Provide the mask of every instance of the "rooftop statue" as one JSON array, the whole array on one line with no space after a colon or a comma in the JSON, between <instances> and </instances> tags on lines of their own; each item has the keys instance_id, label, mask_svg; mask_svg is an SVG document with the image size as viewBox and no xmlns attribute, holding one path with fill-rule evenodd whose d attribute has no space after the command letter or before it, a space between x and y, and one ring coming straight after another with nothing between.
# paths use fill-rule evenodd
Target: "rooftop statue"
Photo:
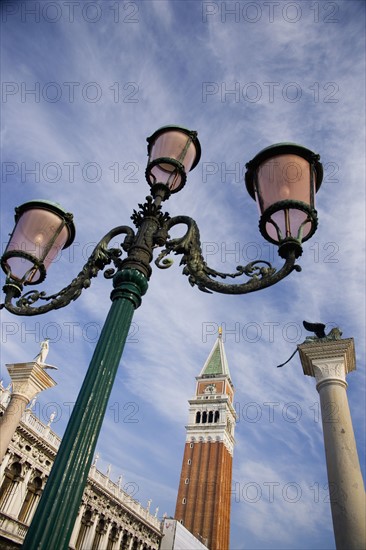
<instances>
[{"instance_id":1,"label":"rooftop statue","mask_svg":"<svg viewBox=\"0 0 366 550\"><path fill-rule=\"evenodd\" d=\"M57 370L57 367L50 365L45 363L49 350L49 338L45 338L41 343L40 345L40 349L39 353L35 356L34 360L44 369L53 369Z\"/></svg>"}]
</instances>

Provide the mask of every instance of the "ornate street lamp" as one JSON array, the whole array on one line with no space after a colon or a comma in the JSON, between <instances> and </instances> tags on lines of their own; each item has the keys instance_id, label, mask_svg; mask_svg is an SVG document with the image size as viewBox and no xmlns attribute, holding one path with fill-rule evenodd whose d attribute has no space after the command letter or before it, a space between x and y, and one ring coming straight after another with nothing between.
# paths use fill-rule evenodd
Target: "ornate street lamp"
<instances>
[{"instance_id":1,"label":"ornate street lamp","mask_svg":"<svg viewBox=\"0 0 366 550\"><path fill-rule=\"evenodd\" d=\"M261 233L266 240L279 246L279 256L286 258L289 250L294 250L297 257L302 253L301 243L313 235L317 227L317 214L315 208L315 194L321 185L323 174L322 166L317 155L308 149L299 145L291 143L281 143L266 148L259 153L246 165L247 169L245 180L248 192L257 202L261 215L259 227Z\"/></svg>"},{"instance_id":2,"label":"ornate street lamp","mask_svg":"<svg viewBox=\"0 0 366 550\"><path fill-rule=\"evenodd\" d=\"M198 163L200 159L201 151L199 142L197 138L197 132L174 126L166 126L157 130L151 137L147 138L148 144L148 154L149 158L146 173L146 178L149 184L153 186L158 183L162 184L169 188L170 192L174 193L182 189L186 182L186 173L195 167Z\"/></svg>"},{"instance_id":3,"label":"ornate street lamp","mask_svg":"<svg viewBox=\"0 0 366 550\"><path fill-rule=\"evenodd\" d=\"M278 271L269 262L258 260L237 268L235 273L221 273L209 267L203 259L198 226L194 220L185 216L171 217L160 209L162 202L185 185L187 172L197 165L202 151L196 133L177 126L166 126L156 131L148 140L148 159L146 177L152 192L131 216L137 231L128 226L117 226L101 239L79 274L67 287L50 296L35 290L22 294L24 286L40 283L45 278L47 269L59 250L70 245L75 233L72 217L57 205L43 201L32 201L21 206L16 212L16 225L1 263L6 275L4 308L17 315L35 315L63 307L80 296L83 289L90 286L90 280L103 270L105 278L113 278L112 303L43 494L23 545L25 549L67 549L81 500L104 415L133 315L148 287L154 248L163 247L154 263L163 270L172 264L170 253L182 255L183 273L189 277L189 283L203 291L231 294L245 294L275 284L294 270L301 271L296 262L302 251L301 243L312 236L317 227L317 215L314 206L314 197L321 184L322 170L318 155L303 147L293 144L279 144L263 150L248 164L245 179L249 194L257 200L261 214L260 230L265 239L279 246L279 254L286 262ZM180 238L170 239L169 232L173 226L186 225L186 233ZM126 235L119 248L108 248L110 241L118 235ZM225 278L236 278L245 274L249 280L238 284L223 282ZM115 267L104 270L112 262Z\"/></svg>"},{"instance_id":4,"label":"ornate street lamp","mask_svg":"<svg viewBox=\"0 0 366 550\"><path fill-rule=\"evenodd\" d=\"M42 200L32 200L15 209L15 217L16 225L11 236L5 252L1 259L1 265L3 269L18 290L13 289L16 294L20 292L20 288L24 285L39 284L45 279L47 268L55 258L60 249L68 247L74 241L75 230L71 214L66 213L58 204Z\"/></svg>"}]
</instances>

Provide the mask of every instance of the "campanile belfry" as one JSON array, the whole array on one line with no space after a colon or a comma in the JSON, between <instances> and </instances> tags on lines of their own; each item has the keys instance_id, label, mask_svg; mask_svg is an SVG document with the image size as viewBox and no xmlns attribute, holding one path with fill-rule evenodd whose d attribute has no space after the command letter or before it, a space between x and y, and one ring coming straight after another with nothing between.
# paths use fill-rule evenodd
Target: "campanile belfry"
<instances>
[{"instance_id":1,"label":"campanile belfry","mask_svg":"<svg viewBox=\"0 0 366 550\"><path fill-rule=\"evenodd\" d=\"M175 514L175 518L179 521L211 550L228 550L230 537L230 519L232 464L236 415L233 403L234 392L220 329L218 337L204 366L197 379L195 396L189 402L189 419L186 428L186 440Z\"/></svg>"}]
</instances>

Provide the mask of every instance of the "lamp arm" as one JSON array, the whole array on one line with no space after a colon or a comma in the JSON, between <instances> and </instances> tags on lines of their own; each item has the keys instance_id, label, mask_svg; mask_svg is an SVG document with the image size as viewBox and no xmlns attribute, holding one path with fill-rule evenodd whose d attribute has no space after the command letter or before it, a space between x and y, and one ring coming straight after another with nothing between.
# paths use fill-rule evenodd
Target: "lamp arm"
<instances>
[{"instance_id":1,"label":"lamp arm","mask_svg":"<svg viewBox=\"0 0 366 550\"><path fill-rule=\"evenodd\" d=\"M114 265L118 268L121 261L122 250L128 251L134 239L135 235L133 229L127 226L118 226L107 233L99 242L95 247L79 274L73 279L69 285L58 292L47 297L44 291L40 292L35 290L30 291L21 296L22 287L18 283L9 277L4 286L4 291L6 295L4 303L0 305L0 309L4 308L10 312L17 315L24 315L28 316L41 314L64 307L79 297L84 289L90 286L92 278L97 276L105 267L113 261ZM108 248L109 242L115 237L121 234L125 234L126 236L120 248ZM107 278L111 278L115 272L113 268L105 271L104 276ZM47 304L33 308L33 304L39 300L43 300L48 302ZM12 301L17 298L15 305Z\"/></svg>"},{"instance_id":2,"label":"lamp arm","mask_svg":"<svg viewBox=\"0 0 366 550\"><path fill-rule=\"evenodd\" d=\"M162 269L172 266L173 260L167 257L170 253L182 254L180 265L184 265L183 274L187 275L191 286L197 286L201 291L210 293L215 292L227 294L243 294L255 291L275 284L288 275L294 270L301 271L301 267L295 264L296 260L295 250L289 249L285 263L279 271L268 262L263 260L252 261L245 266L237 266L235 273L225 273L219 272L209 267L203 258L201 246L199 229L196 222L192 218L185 216L178 216L166 221L167 232L176 225L183 224L187 225L187 231L183 237L166 241L164 248L155 261L156 265ZM235 278L245 274L250 279L243 283L236 284L224 283L214 279Z\"/></svg>"}]
</instances>

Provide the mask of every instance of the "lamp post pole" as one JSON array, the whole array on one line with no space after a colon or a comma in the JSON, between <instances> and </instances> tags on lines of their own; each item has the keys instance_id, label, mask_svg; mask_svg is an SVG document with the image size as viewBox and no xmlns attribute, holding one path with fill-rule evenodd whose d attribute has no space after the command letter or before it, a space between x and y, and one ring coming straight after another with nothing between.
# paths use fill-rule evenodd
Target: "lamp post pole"
<instances>
[{"instance_id":1,"label":"lamp post pole","mask_svg":"<svg viewBox=\"0 0 366 550\"><path fill-rule=\"evenodd\" d=\"M127 269L122 271L116 276L111 296L112 304L96 347L78 397L74 407L43 494L23 544L24 549L31 550L41 548L67 550L89 472L108 401L129 330L134 311L141 304L141 296L147 291L147 278L137 270Z\"/></svg>"},{"instance_id":2,"label":"lamp post pole","mask_svg":"<svg viewBox=\"0 0 366 550\"><path fill-rule=\"evenodd\" d=\"M279 271L268 262L260 260L238 267L234 273L221 273L209 267L203 258L198 227L195 221L186 216L171 217L161 211L161 203L184 186L187 172L197 165L201 150L196 133L173 125L158 129L147 141L149 158L145 176L151 187L151 194L131 217L137 230L124 226L116 227L101 239L79 274L67 287L50 296L34 290L22 294L23 286L37 284L44 280L47 268L60 249L71 245L75 232L71 215L55 204L40 200L27 202L16 210L16 225L0 263L7 276L4 288L5 302L0 306L17 315L36 315L64 307L77 298L99 272L113 261L114 268L104 270L104 277L113 279L112 303L43 494L24 542L24 550L67 550L110 394L129 330L134 310L139 306L148 286L154 249L164 246L154 263L163 270L173 263L167 256L173 253L182 255L183 273L188 276L190 284L205 292L216 292L228 294L244 294L262 289L277 283L295 270L302 270L295 262L302 252L302 242L310 238L317 228L317 215L314 205L314 197L322 182L322 169L318 155L303 147L288 143L275 145L262 151L248 164L245 179L249 194L258 200L261 213L260 230L265 238L279 247L279 255L286 261ZM175 225L185 225L187 229L182 238L170 239L169 232ZM121 233L126 236L120 248L108 248L109 242ZM244 275L249 279L242 283L229 284L220 280L233 279ZM127 252L127 257L121 260L122 252ZM38 302L47 302L43 305L33 305Z\"/></svg>"}]
</instances>

